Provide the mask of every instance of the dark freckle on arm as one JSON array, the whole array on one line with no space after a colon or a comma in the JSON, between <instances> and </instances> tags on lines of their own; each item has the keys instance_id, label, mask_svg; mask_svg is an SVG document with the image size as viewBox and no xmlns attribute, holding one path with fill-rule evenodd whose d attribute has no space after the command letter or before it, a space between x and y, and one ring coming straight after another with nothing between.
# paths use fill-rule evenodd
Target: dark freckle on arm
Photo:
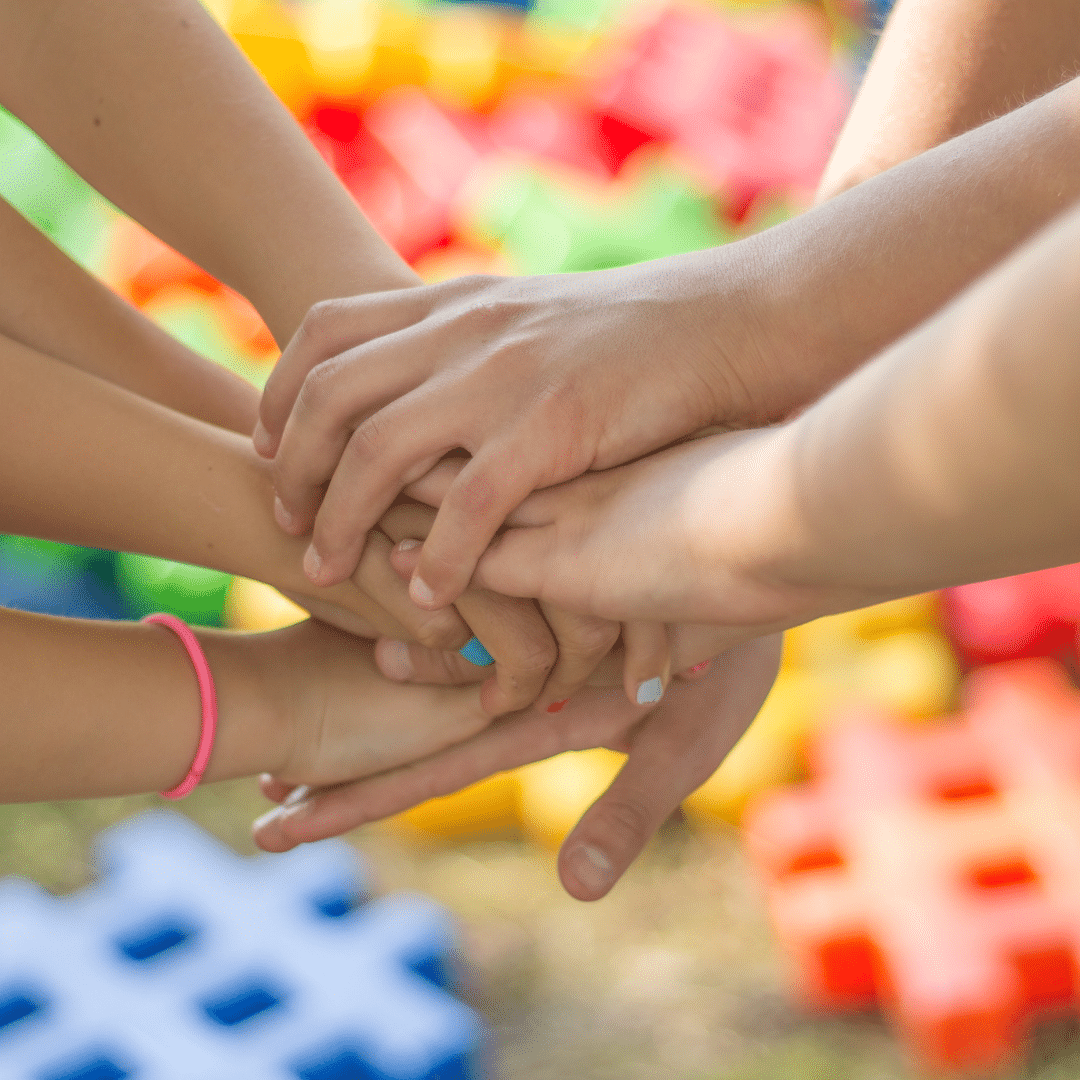
<instances>
[{"instance_id":1,"label":"dark freckle on arm","mask_svg":"<svg viewBox=\"0 0 1080 1080\"><path fill-rule=\"evenodd\" d=\"M93 121L94 127L101 127L101 118L98 116L94 116Z\"/></svg>"},{"instance_id":2,"label":"dark freckle on arm","mask_svg":"<svg viewBox=\"0 0 1080 1080\"><path fill-rule=\"evenodd\" d=\"M190 24L186 18L181 18L180 22L182 27L186 29L189 28Z\"/></svg>"}]
</instances>

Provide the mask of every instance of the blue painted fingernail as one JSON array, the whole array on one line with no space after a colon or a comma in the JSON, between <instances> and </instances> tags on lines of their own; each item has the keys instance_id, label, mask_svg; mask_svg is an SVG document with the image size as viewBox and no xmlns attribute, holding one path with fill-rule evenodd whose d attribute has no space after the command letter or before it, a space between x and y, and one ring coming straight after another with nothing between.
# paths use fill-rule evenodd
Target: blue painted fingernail
<instances>
[{"instance_id":1,"label":"blue painted fingernail","mask_svg":"<svg viewBox=\"0 0 1080 1080\"><path fill-rule=\"evenodd\" d=\"M659 677L655 677L642 683L638 687L636 699L639 705L654 704L661 700L664 691L662 679Z\"/></svg>"},{"instance_id":2,"label":"blue painted fingernail","mask_svg":"<svg viewBox=\"0 0 1080 1080\"><path fill-rule=\"evenodd\" d=\"M474 636L459 650L459 654L472 664L481 667L489 666L495 663L494 659L481 642Z\"/></svg>"}]
</instances>

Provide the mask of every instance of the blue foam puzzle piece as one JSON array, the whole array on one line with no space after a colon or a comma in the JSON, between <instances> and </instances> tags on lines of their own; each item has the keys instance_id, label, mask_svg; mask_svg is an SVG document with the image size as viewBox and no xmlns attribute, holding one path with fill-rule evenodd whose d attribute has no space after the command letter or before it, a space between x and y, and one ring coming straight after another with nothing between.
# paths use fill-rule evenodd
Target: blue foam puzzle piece
<instances>
[{"instance_id":1,"label":"blue foam puzzle piece","mask_svg":"<svg viewBox=\"0 0 1080 1080\"><path fill-rule=\"evenodd\" d=\"M478 1016L451 992L455 931L446 910L421 895L401 894L368 901L367 876L353 848L338 840L304 846L284 855L242 859L176 813L154 811L106 831L98 842L99 883L72 896L58 899L18 877L0 880L0 1076L5 1080L328 1080L482 1080L487 1074L488 1035Z\"/></svg>"}]
</instances>

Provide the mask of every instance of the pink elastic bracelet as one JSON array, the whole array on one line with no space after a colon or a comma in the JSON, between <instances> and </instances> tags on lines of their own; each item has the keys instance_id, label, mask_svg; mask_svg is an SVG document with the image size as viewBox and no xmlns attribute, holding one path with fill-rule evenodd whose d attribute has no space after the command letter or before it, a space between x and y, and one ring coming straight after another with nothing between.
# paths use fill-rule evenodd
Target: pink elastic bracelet
<instances>
[{"instance_id":1,"label":"pink elastic bracelet","mask_svg":"<svg viewBox=\"0 0 1080 1080\"><path fill-rule=\"evenodd\" d=\"M189 771L179 785L161 793L164 798L174 800L188 796L200 782L209 762L214 743L217 724L217 702L215 685L210 668L199 642L192 630L180 619L168 613L157 613L146 616L141 622L162 625L175 633L185 647L195 671L201 696L202 726L198 746Z\"/></svg>"}]
</instances>

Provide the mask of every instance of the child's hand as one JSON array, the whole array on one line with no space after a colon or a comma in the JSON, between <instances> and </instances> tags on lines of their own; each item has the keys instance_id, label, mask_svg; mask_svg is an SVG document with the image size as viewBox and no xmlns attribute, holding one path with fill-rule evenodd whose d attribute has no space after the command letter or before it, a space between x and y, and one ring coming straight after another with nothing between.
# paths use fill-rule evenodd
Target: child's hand
<instances>
[{"instance_id":1,"label":"child's hand","mask_svg":"<svg viewBox=\"0 0 1080 1080\"><path fill-rule=\"evenodd\" d=\"M496 660L495 671L483 688L482 699L492 716L533 705L542 711L558 712L572 695L585 684L622 636L625 652L620 652L629 699L636 702L641 685L667 686L670 670L668 633L661 623L640 623L621 628L619 623L576 614L545 603L540 605L485 590L469 589L454 604ZM376 651L381 671L394 680L466 684L484 678L483 672L454 651L430 649L398 639L383 640ZM404 593L435 517L435 511L418 503L405 502L388 511L379 525L393 539L403 541L393 551L392 564Z\"/></svg>"},{"instance_id":2,"label":"child's hand","mask_svg":"<svg viewBox=\"0 0 1080 1080\"><path fill-rule=\"evenodd\" d=\"M267 851L284 851L302 843L340 834L437 796L452 793L489 775L566 751L605 746L628 753L628 761L608 791L591 807L562 846L559 871L567 891L581 900L596 900L607 893L664 821L718 766L757 713L777 674L780 651L779 636L747 643L718 660L703 678L674 685L662 704L651 712L629 704L619 691L584 690L555 718L531 711L504 718L463 743L389 773L320 791L297 790L286 804L255 822L255 841ZM264 780L263 792L279 803L291 794L290 785Z\"/></svg>"},{"instance_id":3,"label":"child's hand","mask_svg":"<svg viewBox=\"0 0 1080 1080\"><path fill-rule=\"evenodd\" d=\"M284 508L283 526L295 536L314 530L307 571L319 585L344 580L357 564L364 536L402 488L425 473L450 449L465 448L473 457L447 495L412 587L415 599L425 608L445 607L467 587L476 560L511 510L533 490L635 458L713 423L746 424L764 418L753 393L772 368L757 361L765 338L752 330L732 275L701 269L716 251L607 271L524 279L472 277L425 287L381 292L316 305L279 360L264 393L255 443L261 454L275 458L275 485Z\"/></svg>"},{"instance_id":4,"label":"child's hand","mask_svg":"<svg viewBox=\"0 0 1080 1080\"><path fill-rule=\"evenodd\" d=\"M223 647L240 650L255 680L254 690L274 720L273 729L282 732L282 752L275 776L290 784L333 784L382 771L431 753L474 735L491 720L481 705L477 687L455 689L399 685L382 678L373 663L373 644L310 619L287 629L265 634L237 636ZM229 701L222 699L223 716L228 714Z\"/></svg>"},{"instance_id":5,"label":"child's hand","mask_svg":"<svg viewBox=\"0 0 1080 1080\"><path fill-rule=\"evenodd\" d=\"M508 519L509 528L495 540L479 562L473 584L512 596L528 596L578 613L611 620L662 619L671 624L712 624L715 628L712 656L750 638L795 624L815 614L815 598L791 586L771 582L759 570L763 550L771 554L801 542L799 523L787 508L792 475L786 427L698 438L624 466L589 475L530 496ZM461 463L447 460L409 488L410 495L436 506L453 484Z\"/></svg>"}]
</instances>

